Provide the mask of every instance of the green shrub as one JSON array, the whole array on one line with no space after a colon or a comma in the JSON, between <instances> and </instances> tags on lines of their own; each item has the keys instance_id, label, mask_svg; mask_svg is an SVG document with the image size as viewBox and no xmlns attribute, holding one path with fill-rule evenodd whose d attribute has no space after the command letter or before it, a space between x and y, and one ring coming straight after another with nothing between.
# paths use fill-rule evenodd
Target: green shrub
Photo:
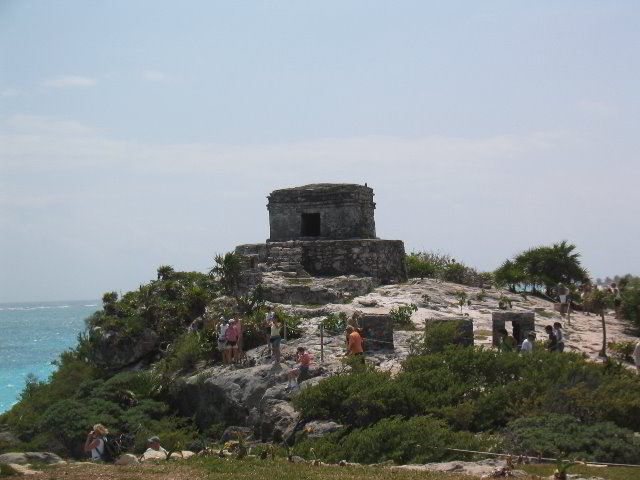
<instances>
[{"instance_id":1,"label":"green shrub","mask_svg":"<svg viewBox=\"0 0 640 480\"><path fill-rule=\"evenodd\" d=\"M431 278L435 276L437 268L435 264L420 254L413 253L405 257L407 272L409 278Z\"/></svg>"},{"instance_id":2,"label":"green shrub","mask_svg":"<svg viewBox=\"0 0 640 480\"><path fill-rule=\"evenodd\" d=\"M425 329L425 333L422 346L418 350L421 354L434 353L440 353L447 347L453 345L459 345L463 343L462 333L458 323L454 321L432 321L426 323Z\"/></svg>"},{"instance_id":3,"label":"green shrub","mask_svg":"<svg viewBox=\"0 0 640 480\"><path fill-rule=\"evenodd\" d=\"M614 356L621 360L633 363L632 355L635 348L636 342L634 341L628 341L624 342L609 342L607 345L609 349L614 352Z\"/></svg>"},{"instance_id":4,"label":"green shrub","mask_svg":"<svg viewBox=\"0 0 640 480\"><path fill-rule=\"evenodd\" d=\"M435 462L464 458L470 455L444 450L444 448L453 448L477 450L490 449L495 446L495 440L488 437L476 436L467 432L455 432L448 427L445 422L426 416L421 416L405 419L397 416L383 419L368 428L358 428L346 434L338 432L319 440L303 439L296 443L295 452L307 458L311 456L310 451L312 447L318 458L324 461L336 463L343 459L361 463L375 463L392 461L398 464Z\"/></svg>"},{"instance_id":5,"label":"green shrub","mask_svg":"<svg viewBox=\"0 0 640 480\"><path fill-rule=\"evenodd\" d=\"M409 356L404 362L402 371L393 378L383 373L372 371L332 377L302 391L294 402L305 418L333 419L351 427L364 427L392 415L400 415L406 418L417 415L431 415L447 421L455 429L476 432L494 432L502 429L511 421L519 416L552 413L572 415L585 423L610 421L626 428L640 430L640 384L632 372L613 362L602 365L589 362L583 356L571 353L552 354L540 348L526 356L476 348L461 348L449 346L436 353Z\"/></svg>"},{"instance_id":6,"label":"green shrub","mask_svg":"<svg viewBox=\"0 0 640 480\"><path fill-rule=\"evenodd\" d=\"M348 319L346 313L342 312L338 313L331 313L322 320L320 324L323 327L324 331L331 335L335 335L344 332L346 328Z\"/></svg>"},{"instance_id":7,"label":"green shrub","mask_svg":"<svg viewBox=\"0 0 640 480\"><path fill-rule=\"evenodd\" d=\"M196 333L185 333L176 339L174 343L169 348L169 354L160 363L158 368L172 373L182 370L189 371L193 369L199 361L205 359L205 353L198 334Z\"/></svg>"},{"instance_id":8,"label":"green shrub","mask_svg":"<svg viewBox=\"0 0 640 480\"><path fill-rule=\"evenodd\" d=\"M411 416L419 412L420 401L410 389L403 389L398 383L393 381L388 373L369 370L359 372L339 375L323 379L318 387L313 387L302 390L294 399L294 406L303 413L305 418L333 419L342 423L355 426L366 426L392 415Z\"/></svg>"},{"instance_id":9,"label":"green shrub","mask_svg":"<svg viewBox=\"0 0 640 480\"><path fill-rule=\"evenodd\" d=\"M634 277L629 275L624 278L624 287L621 287L622 305L622 317L631 321L638 327L640 327L640 277Z\"/></svg>"},{"instance_id":10,"label":"green shrub","mask_svg":"<svg viewBox=\"0 0 640 480\"><path fill-rule=\"evenodd\" d=\"M585 424L573 416L556 414L552 414L519 418L510 422L504 433L507 450L528 455L541 455L547 457L554 457L559 456L564 452L571 452L572 457L588 461L637 464L640 460L640 439L635 438L633 431L619 427L611 422L600 422L592 424Z\"/></svg>"},{"instance_id":11,"label":"green shrub","mask_svg":"<svg viewBox=\"0 0 640 480\"><path fill-rule=\"evenodd\" d=\"M390 313L394 326L402 329L402 328L406 329L407 328L412 329L414 325L411 319L412 314L418 310L417 306L414 304L407 305L402 305L391 309Z\"/></svg>"}]
</instances>

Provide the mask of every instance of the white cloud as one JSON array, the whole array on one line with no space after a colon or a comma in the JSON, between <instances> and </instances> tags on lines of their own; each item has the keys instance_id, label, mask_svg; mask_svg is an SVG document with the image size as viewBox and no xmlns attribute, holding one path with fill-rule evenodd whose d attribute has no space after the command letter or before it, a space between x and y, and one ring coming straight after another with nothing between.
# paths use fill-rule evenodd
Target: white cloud
<instances>
[{"instance_id":1,"label":"white cloud","mask_svg":"<svg viewBox=\"0 0 640 480\"><path fill-rule=\"evenodd\" d=\"M23 94L24 93L20 90L15 88L4 87L0 87L0 97L13 97L18 96Z\"/></svg>"},{"instance_id":2,"label":"white cloud","mask_svg":"<svg viewBox=\"0 0 640 480\"><path fill-rule=\"evenodd\" d=\"M151 82L165 82L169 80L170 78L168 75L162 72L156 71L145 71L142 76L144 80Z\"/></svg>"},{"instance_id":3,"label":"white cloud","mask_svg":"<svg viewBox=\"0 0 640 480\"><path fill-rule=\"evenodd\" d=\"M585 99L578 102L577 105L577 109L585 113L604 115L611 115L617 113L618 109L616 105L610 102L598 100Z\"/></svg>"},{"instance_id":4,"label":"white cloud","mask_svg":"<svg viewBox=\"0 0 640 480\"><path fill-rule=\"evenodd\" d=\"M59 75L43 81L42 85L46 87L63 88L87 87L91 87L96 85L97 81L95 78L85 76L71 75Z\"/></svg>"}]
</instances>

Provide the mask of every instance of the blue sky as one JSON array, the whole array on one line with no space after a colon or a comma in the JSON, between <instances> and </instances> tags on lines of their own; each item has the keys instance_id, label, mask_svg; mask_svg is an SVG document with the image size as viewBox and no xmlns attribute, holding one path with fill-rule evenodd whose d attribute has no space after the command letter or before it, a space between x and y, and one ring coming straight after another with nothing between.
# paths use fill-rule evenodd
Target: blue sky
<instances>
[{"instance_id":1,"label":"blue sky","mask_svg":"<svg viewBox=\"0 0 640 480\"><path fill-rule=\"evenodd\" d=\"M640 272L639 236L639 140L640 5L636 2L566 2L288 1L1 1L0 6L0 301L97 298L107 290L129 290L154 277L158 265L206 271L214 255L242 243L262 242L269 236L265 196L274 189L318 182L368 183L376 192L378 236L404 240L407 251L424 249L444 251L482 270L492 270L508 257L528 247L567 239L576 244L593 276Z\"/></svg>"}]
</instances>

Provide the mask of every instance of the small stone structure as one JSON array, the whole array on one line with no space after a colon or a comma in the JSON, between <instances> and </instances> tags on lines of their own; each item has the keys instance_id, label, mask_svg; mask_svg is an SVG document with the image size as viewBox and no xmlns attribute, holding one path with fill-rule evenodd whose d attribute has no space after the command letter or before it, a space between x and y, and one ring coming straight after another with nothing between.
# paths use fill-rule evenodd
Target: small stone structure
<instances>
[{"instance_id":1,"label":"small stone structure","mask_svg":"<svg viewBox=\"0 0 640 480\"><path fill-rule=\"evenodd\" d=\"M458 327L459 335L456 343L463 346L474 346L473 320L469 317L450 317L448 318L434 318L426 319L425 324L425 332L429 331L429 328L435 325L449 323L454 324Z\"/></svg>"},{"instance_id":2,"label":"small stone structure","mask_svg":"<svg viewBox=\"0 0 640 480\"><path fill-rule=\"evenodd\" d=\"M364 348L365 352L384 350L394 350L393 331L393 320L389 314L364 314L357 320L364 340Z\"/></svg>"},{"instance_id":3,"label":"small stone structure","mask_svg":"<svg viewBox=\"0 0 640 480\"><path fill-rule=\"evenodd\" d=\"M313 184L300 187L277 190L268 195L268 206L270 225L270 237L268 242L281 242L308 239L312 240L323 239L334 240L364 238L371 239L376 238L375 231L373 190L366 186L347 184Z\"/></svg>"},{"instance_id":4,"label":"small stone structure","mask_svg":"<svg viewBox=\"0 0 640 480\"><path fill-rule=\"evenodd\" d=\"M518 346L522 344L522 342L530 331L535 332L535 312L496 311L492 312L492 344L495 348L499 345L501 336L498 332L498 330L505 327L506 322L511 322L513 327L513 334Z\"/></svg>"},{"instance_id":5,"label":"small stone structure","mask_svg":"<svg viewBox=\"0 0 640 480\"><path fill-rule=\"evenodd\" d=\"M268 195L268 206L270 221L270 237L266 243L241 245L234 250L243 257L244 267L242 289L246 290L261 282L264 272L280 272L287 277L332 277L348 275L371 278L374 285L407 281L404 244L399 240L382 240L375 237L373 190L367 186L347 184L314 184L300 187L277 190Z\"/></svg>"}]
</instances>

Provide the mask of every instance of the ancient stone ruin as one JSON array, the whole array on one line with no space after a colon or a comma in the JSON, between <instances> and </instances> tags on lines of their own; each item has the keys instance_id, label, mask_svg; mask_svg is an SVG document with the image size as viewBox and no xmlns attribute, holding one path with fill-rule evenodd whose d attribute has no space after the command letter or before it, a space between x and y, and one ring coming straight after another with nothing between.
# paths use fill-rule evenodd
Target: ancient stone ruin
<instances>
[{"instance_id":1,"label":"ancient stone ruin","mask_svg":"<svg viewBox=\"0 0 640 480\"><path fill-rule=\"evenodd\" d=\"M389 314L365 314L360 317L358 321L364 342L364 348L365 352L369 352L383 350L394 350L393 327L393 320Z\"/></svg>"},{"instance_id":2,"label":"ancient stone ruin","mask_svg":"<svg viewBox=\"0 0 640 480\"><path fill-rule=\"evenodd\" d=\"M370 187L352 184L313 184L304 186L273 191L268 197L270 236L266 243L241 245L234 250L244 259L243 289L247 290L261 282L265 287L267 298L284 303L293 303L287 298L293 296L299 303L326 303L330 301L339 301L342 295L359 295L377 285L407 281L404 245L401 240L384 240L376 238L375 229L373 191Z\"/></svg>"},{"instance_id":3,"label":"ancient stone ruin","mask_svg":"<svg viewBox=\"0 0 640 480\"><path fill-rule=\"evenodd\" d=\"M499 346L500 340L500 334L497 332L502 328L506 328L506 323L511 322L513 331L513 335L519 347L530 331L535 332L535 316L534 312L493 311L492 316L492 345L495 347Z\"/></svg>"}]
</instances>

